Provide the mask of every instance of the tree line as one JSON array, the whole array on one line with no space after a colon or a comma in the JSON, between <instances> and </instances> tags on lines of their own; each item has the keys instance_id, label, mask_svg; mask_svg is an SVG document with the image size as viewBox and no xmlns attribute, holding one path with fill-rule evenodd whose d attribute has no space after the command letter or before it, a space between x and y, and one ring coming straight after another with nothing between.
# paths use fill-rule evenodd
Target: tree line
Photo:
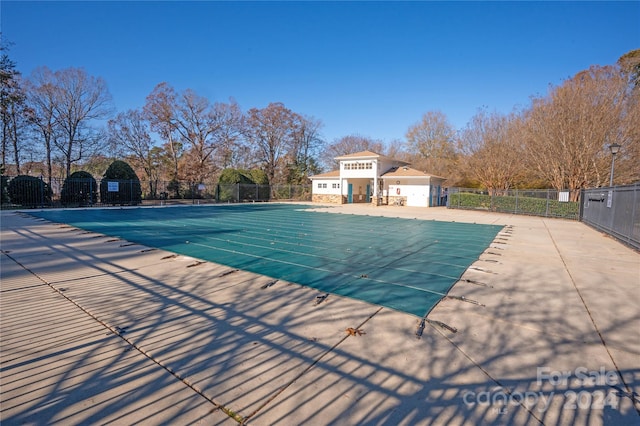
<instances>
[{"instance_id":1,"label":"tree line","mask_svg":"<svg viewBox=\"0 0 640 426\"><path fill-rule=\"evenodd\" d=\"M554 86L544 95L531 97L528 107L505 114L480 108L463 129L455 129L442 111L429 111L407 129L405 139L385 142L366 136L348 135L329 142L323 138L321 120L292 110L278 102L245 111L232 99L227 102L213 102L190 89L178 91L165 81L157 84L139 109L115 112L106 82L80 68L53 70L41 66L28 77L22 77L3 44L0 61L2 133L1 159L3 174L17 175L39 173L44 179L65 178L80 168L100 176L114 159L125 159L148 185L147 196L156 197L157 182L214 182L226 169L261 170L270 184L307 184L309 176L336 168L334 157L364 150L372 151L409 162L415 168L446 178L449 186L483 187L495 193L515 188L550 188L571 190L574 200L581 188L608 185L611 156L608 146L615 143L621 146L616 162L616 185L640 181L640 50L629 51L613 65L595 65Z\"/></svg>"}]
</instances>

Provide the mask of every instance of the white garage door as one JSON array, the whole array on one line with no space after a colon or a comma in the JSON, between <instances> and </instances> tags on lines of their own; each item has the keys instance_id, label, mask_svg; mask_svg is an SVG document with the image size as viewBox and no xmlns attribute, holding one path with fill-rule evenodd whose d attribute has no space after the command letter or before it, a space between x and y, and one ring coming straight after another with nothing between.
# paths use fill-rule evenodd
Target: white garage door
<instances>
[{"instance_id":1,"label":"white garage door","mask_svg":"<svg viewBox=\"0 0 640 426\"><path fill-rule=\"evenodd\" d=\"M407 197L407 206L424 207L428 207L428 187L419 186L417 187L409 187Z\"/></svg>"}]
</instances>

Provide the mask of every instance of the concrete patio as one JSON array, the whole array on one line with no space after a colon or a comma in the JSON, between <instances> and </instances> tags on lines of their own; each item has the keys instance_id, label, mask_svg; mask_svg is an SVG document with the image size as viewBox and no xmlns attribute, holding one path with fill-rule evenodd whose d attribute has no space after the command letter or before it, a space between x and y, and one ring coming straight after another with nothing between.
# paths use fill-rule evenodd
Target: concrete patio
<instances>
[{"instance_id":1,"label":"concrete patio","mask_svg":"<svg viewBox=\"0 0 640 426\"><path fill-rule=\"evenodd\" d=\"M395 424L508 424L639 425L640 416L640 254L580 222L459 210L345 205L330 209L338 214L359 214L505 225L504 230L471 268L429 315L426 323L411 315L333 295L317 304L318 291L281 281L267 287L271 279L69 227L40 220L19 212L1 211L1 394L0 419L3 424L198 424Z\"/></svg>"}]
</instances>

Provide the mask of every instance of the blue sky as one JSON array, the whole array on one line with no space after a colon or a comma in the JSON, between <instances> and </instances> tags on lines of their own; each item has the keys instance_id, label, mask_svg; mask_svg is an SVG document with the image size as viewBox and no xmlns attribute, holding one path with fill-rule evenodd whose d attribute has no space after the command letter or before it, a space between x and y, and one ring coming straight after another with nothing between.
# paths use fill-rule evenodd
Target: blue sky
<instances>
[{"instance_id":1,"label":"blue sky","mask_svg":"<svg viewBox=\"0 0 640 426\"><path fill-rule=\"evenodd\" d=\"M531 96L546 94L550 83L555 85L591 65L614 64L621 55L640 46L640 2L182 2L6 1L0 1L3 40L14 43L9 53L25 77L38 65L56 69L79 66L107 81L117 112L141 107L156 84L165 81L180 91L189 88L213 101L227 102L233 96L244 110L264 107L270 102L282 102L293 111L322 120L324 137L329 141L355 133L388 142L395 139L403 140L408 128L428 111L441 110L456 128L463 128L481 106L504 113L528 105Z\"/></svg>"}]
</instances>

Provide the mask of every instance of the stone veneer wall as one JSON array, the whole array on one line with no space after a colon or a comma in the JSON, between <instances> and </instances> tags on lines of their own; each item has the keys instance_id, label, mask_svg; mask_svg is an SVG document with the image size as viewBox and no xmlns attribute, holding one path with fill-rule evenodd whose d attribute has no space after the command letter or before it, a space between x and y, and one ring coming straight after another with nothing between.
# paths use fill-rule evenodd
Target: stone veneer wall
<instances>
[{"instance_id":1,"label":"stone veneer wall","mask_svg":"<svg viewBox=\"0 0 640 426\"><path fill-rule=\"evenodd\" d=\"M390 205L401 205L406 206L407 201L407 197L405 196L399 196L391 195L387 197L388 199L387 204ZM399 203L401 202L402 204Z\"/></svg>"},{"instance_id":2,"label":"stone veneer wall","mask_svg":"<svg viewBox=\"0 0 640 426\"><path fill-rule=\"evenodd\" d=\"M339 194L313 194L312 197L312 202L323 203L342 204L343 202L343 197Z\"/></svg>"},{"instance_id":3,"label":"stone veneer wall","mask_svg":"<svg viewBox=\"0 0 640 426\"><path fill-rule=\"evenodd\" d=\"M337 204L347 204L347 196L343 196L336 194L313 194L312 198L312 202L322 203ZM374 198L371 200L371 204L375 206L380 205L401 205L406 206L407 200L407 196L399 196L392 195L383 197L380 204L378 204L378 199ZM402 204L395 204L401 200Z\"/></svg>"}]
</instances>

